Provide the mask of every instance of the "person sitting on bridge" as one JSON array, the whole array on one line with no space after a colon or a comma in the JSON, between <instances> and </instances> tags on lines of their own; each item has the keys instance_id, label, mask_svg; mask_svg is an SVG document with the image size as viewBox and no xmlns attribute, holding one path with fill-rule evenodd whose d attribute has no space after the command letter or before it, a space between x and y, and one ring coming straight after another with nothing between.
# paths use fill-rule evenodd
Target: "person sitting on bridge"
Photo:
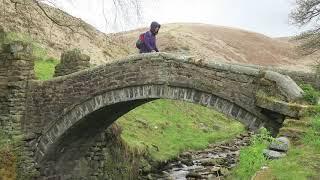
<instances>
[{"instance_id":1,"label":"person sitting on bridge","mask_svg":"<svg viewBox=\"0 0 320 180\"><path fill-rule=\"evenodd\" d=\"M150 30L140 35L139 39L136 44L137 48L138 48L140 53L146 53L155 52L159 52L159 51L156 44L156 36L158 33L161 26L158 22L152 22L150 28Z\"/></svg>"}]
</instances>

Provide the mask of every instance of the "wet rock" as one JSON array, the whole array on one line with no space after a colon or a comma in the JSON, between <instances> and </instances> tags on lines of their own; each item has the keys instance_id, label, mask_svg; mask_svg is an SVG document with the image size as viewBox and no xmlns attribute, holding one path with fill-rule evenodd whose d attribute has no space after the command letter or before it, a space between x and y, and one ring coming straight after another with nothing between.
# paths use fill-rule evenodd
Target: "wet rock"
<instances>
[{"instance_id":1,"label":"wet rock","mask_svg":"<svg viewBox=\"0 0 320 180\"><path fill-rule=\"evenodd\" d=\"M226 168L221 168L220 170L221 174L220 175L224 176L228 176L230 173L230 171Z\"/></svg>"},{"instance_id":2,"label":"wet rock","mask_svg":"<svg viewBox=\"0 0 320 180\"><path fill-rule=\"evenodd\" d=\"M162 174L161 173L162 177L169 178L170 176L170 174L168 172L164 171L161 172Z\"/></svg>"},{"instance_id":3,"label":"wet rock","mask_svg":"<svg viewBox=\"0 0 320 180\"><path fill-rule=\"evenodd\" d=\"M216 162L213 160L207 160L209 161L205 161L201 162L201 165L206 167L207 166L212 166L216 165Z\"/></svg>"},{"instance_id":4,"label":"wet rock","mask_svg":"<svg viewBox=\"0 0 320 180\"><path fill-rule=\"evenodd\" d=\"M192 160L193 159L185 159L180 161L182 162L181 163L188 166L193 166L194 164Z\"/></svg>"},{"instance_id":5,"label":"wet rock","mask_svg":"<svg viewBox=\"0 0 320 180\"><path fill-rule=\"evenodd\" d=\"M153 176L154 179L182 179L185 177L190 180L207 179L217 179L223 178L230 174L230 170L235 166L238 161L240 148L250 143L251 133L245 133L237 137L232 140L232 141L209 145L207 149L198 151L191 151L180 154L178 158L172 160L170 164L167 163L161 170L166 172L166 173L157 174L161 176L156 178Z\"/></svg>"},{"instance_id":6,"label":"wet rock","mask_svg":"<svg viewBox=\"0 0 320 180\"><path fill-rule=\"evenodd\" d=\"M269 159L279 159L285 157L286 155L285 153L271 150L265 149L263 152L264 155Z\"/></svg>"},{"instance_id":7,"label":"wet rock","mask_svg":"<svg viewBox=\"0 0 320 180\"><path fill-rule=\"evenodd\" d=\"M214 172L216 174L220 174L221 167L216 166L212 168L211 167L210 172Z\"/></svg>"},{"instance_id":8,"label":"wet rock","mask_svg":"<svg viewBox=\"0 0 320 180\"><path fill-rule=\"evenodd\" d=\"M290 140L288 138L284 137L279 137L281 138L276 138L275 141L274 141L270 144L269 149L272 150L284 152L287 152L289 148L290 144Z\"/></svg>"},{"instance_id":9,"label":"wet rock","mask_svg":"<svg viewBox=\"0 0 320 180\"><path fill-rule=\"evenodd\" d=\"M153 178L151 174L150 174L148 175L147 175L146 179L149 180L153 180Z\"/></svg>"},{"instance_id":10,"label":"wet rock","mask_svg":"<svg viewBox=\"0 0 320 180\"><path fill-rule=\"evenodd\" d=\"M192 153L188 152L183 152L185 153L180 154L180 158L185 159L192 159Z\"/></svg>"},{"instance_id":11,"label":"wet rock","mask_svg":"<svg viewBox=\"0 0 320 180\"><path fill-rule=\"evenodd\" d=\"M227 161L223 158L216 158L214 159L203 161L201 163L202 166L211 166L224 165L226 162Z\"/></svg>"},{"instance_id":12,"label":"wet rock","mask_svg":"<svg viewBox=\"0 0 320 180\"><path fill-rule=\"evenodd\" d=\"M142 174L149 174L147 173L151 172L152 167L149 163L149 162L144 159L142 160L141 161L140 170Z\"/></svg>"},{"instance_id":13,"label":"wet rock","mask_svg":"<svg viewBox=\"0 0 320 180\"><path fill-rule=\"evenodd\" d=\"M187 178L201 179L203 177L199 174L194 172L191 172L187 174L186 177Z\"/></svg>"},{"instance_id":14,"label":"wet rock","mask_svg":"<svg viewBox=\"0 0 320 180\"><path fill-rule=\"evenodd\" d=\"M242 139L242 136L241 135L237 135L236 138L238 139Z\"/></svg>"}]
</instances>

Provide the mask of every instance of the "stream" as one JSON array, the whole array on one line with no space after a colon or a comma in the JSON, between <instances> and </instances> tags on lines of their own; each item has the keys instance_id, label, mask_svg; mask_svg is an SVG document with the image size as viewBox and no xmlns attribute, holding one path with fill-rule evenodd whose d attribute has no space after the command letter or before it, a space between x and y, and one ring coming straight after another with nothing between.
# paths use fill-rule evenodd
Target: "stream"
<instances>
[{"instance_id":1,"label":"stream","mask_svg":"<svg viewBox=\"0 0 320 180\"><path fill-rule=\"evenodd\" d=\"M207 149L198 151L188 151L181 154L175 160L168 163L161 168L158 172L146 175L144 179L175 180L198 180L224 179L229 174L231 169L236 166L239 159L239 153L241 148L249 145L250 139L253 134L252 132L247 132L239 135L230 141L218 144L209 145Z\"/></svg>"}]
</instances>

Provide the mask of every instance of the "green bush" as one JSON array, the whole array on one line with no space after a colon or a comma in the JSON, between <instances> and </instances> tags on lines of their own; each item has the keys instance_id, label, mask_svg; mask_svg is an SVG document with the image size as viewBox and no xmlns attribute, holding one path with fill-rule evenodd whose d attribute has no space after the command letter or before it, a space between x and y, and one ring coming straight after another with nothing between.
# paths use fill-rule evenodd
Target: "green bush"
<instances>
[{"instance_id":1,"label":"green bush","mask_svg":"<svg viewBox=\"0 0 320 180\"><path fill-rule=\"evenodd\" d=\"M318 103L320 96L320 92L314 89L311 85L307 84L302 84L301 87L304 91L304 99L309 103L313 105L319 104Z\"/></svg>"}]
</instances>

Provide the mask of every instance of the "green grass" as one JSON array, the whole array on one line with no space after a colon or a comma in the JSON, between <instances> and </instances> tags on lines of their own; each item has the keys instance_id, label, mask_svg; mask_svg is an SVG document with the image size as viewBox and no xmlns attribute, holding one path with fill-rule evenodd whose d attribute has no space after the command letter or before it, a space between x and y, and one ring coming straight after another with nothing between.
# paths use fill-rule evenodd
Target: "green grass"
<instances>
[{"instance_id":1,"label":"green grass","mask_svg":"<svg viewBox=\"0 0 320 180\"><path fill-rule=\"evenodd\" d=\"M306 133L297 145L294 145L290 148L286 157L279 160L269 161L270 160L265 160L262 154L262 150L266 147L266 145L258 141L250 146L241 150L240 155L240 160L239 164L235 170L233 174L232 179L251 179L254 174L259 171L262 166L265 165L270 168L266 172L260 171L261 176L255 179L264 180L274 179L281 180L299 180L316 179L320 179L320 109L316 109L313 117L305 117L304 121L310 119L311 123L311 127L308 127ZM296 128L300 128L297 125Z\"/></svg>"},{"instance_id":2,"label":"green grass","mask_svg":"<svg viewBox=\"0 0 320 180\"><path fill-rule=\"evenodd\" d=\"M304 143L313 147L320 152L320 116L316 116L310 121L312 121L311 128L308 129L307 132L304 137L303 140Z\"/></svg>"},{"instance_id":3,"label":"green grass","mask_svg":"<svg viewBox=\"0 0 320 180\"><path fill-rule=\"evenodd\" d=\"M35 65L34 69L35 73L37 79L42 80L48 80L52 78L54 74L55 67L58 63L59 65L59 61L58 61L54 59L49 59L47 60L39 60L35 61Z\"/></svg>"},{"instance_id":4,"label":"green grass","mask_svg":"<svg viewBox=\"0 0 320 180\"><path fill-rule=\"evenodd\" d=\"M315 179L319 179L320 177L318 171L319 173L320 161L320 152L313 148L313 147L306 145L301 146L293 147L288 153L287 157L279 160L269 162L269 167L272 175L274 179L281 180L300 180Z\"/></svg>"},{"instance_id":5,"label":"green grass","mask_svg":"<svg viewBox=\"0 0 320 180\"><path fill-rule=\"evenodd\" d=\"M255 135L252 140L251 145L240 150L240 160L238 165L237 166L234 170L232 176L234 177L231 179L239 179L244 180L251 179L252 176L264 165L268 162L266 158L265 158L263 154L263 150L266 149L268 144L272 139L266 129L262 129L260 133L260 134Z\"/></svg>"},{"instance_id":6,"label":"green grass","mask_svg":"<svg viewBox=\"0 0 320 180\"><path fill-rule=\"evenodd\" d=\"M311 121L311 127L308 128L306 133L300 141L300 145L294 146L289 151L287 157L277 161L273 161L269 164L273 177L279 180L285 180L289 179L296 180L320 179L320 109L316 107L315 112L313 117L304 117Z\"/></svg>"},{"instance_id":7,"label":"green grass","mask_svg":"<svg viewBox=\"0 0 320 180\"><path fill-rule=\"evenodd\" d=\"M210 109L198 105L170 100L157 100L141 106L130 112L118 120L117 123L123 128L122 137L129 146L137 148L143 151L148 151L153 159L159 161L163 161L174 157L185 150L206 148L211 143L228 139L244 131L244 127L239 123L226 117L219 113Z\"/></svg>"}]
</instances>

